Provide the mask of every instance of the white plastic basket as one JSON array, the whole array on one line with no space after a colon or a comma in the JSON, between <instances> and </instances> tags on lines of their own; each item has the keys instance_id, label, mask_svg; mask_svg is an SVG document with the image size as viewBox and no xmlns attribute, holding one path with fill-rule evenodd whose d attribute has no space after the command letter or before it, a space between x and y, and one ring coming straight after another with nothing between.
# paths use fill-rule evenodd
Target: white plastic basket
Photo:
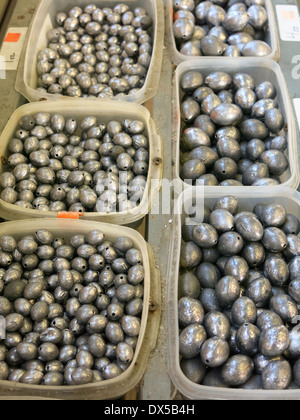
<instances>
[{"instance_id":1,"label":"white plastic basket","mask_svg":"<svg viewBox=\"0 0 300 420\"><path fill-rule=\"evenodd\" d=\"M168 368L170 376L175 386L185 398L193 400L283 400L300 399L300 390L269 391L263 390L256 391L239 389L226 389L199 385L192 382L185 376L180 367L179 342L178 305L178 288L180 261L182 231L182 227L187 216L186 212L194 200L197 199L197 204L202 203L212 207L218 198L226 195L224 188L217 187L213 190L206 190L191 188L183 192L176 202L174 220L174 234L172 240L172 249L170 250L169 271L169 280L167 313L168 321ZM234 194L239 200L239 207L241 211L253 211L254 206L259 203L276 203L284 205L288 213L291 213L300 219L300 194L292 189L279 187L271 190L261 188L258 192L257 190L240 188L235 190Z\"/></svg>"},{"instance_id":2,"label":"white plastic basket","mask_svg":"<svg viewBox=\"0 0 300 420\"><path fill-rule=\"evenodd\" d=\"M141 380L145 371L150 353L155 347L158 333L160 314L160 272L156 269L152 250L139 233L129 228L108 224L74 220L56 220L50 219L36 220L19 221L0 224L0 236L11 235L18 240L27 235L32 235L37 229L46 229L50 231L56 236L63 236L67 243L74 234L86 234L92 230L101 230L108 240L115 241L121 236L126 236L132 239L135 247L141 251L145 270L144 289L144 303L141 324L141 329L133 361L128 369L120 376L111 380L80 386L66 386L56 387L28 385L5 381L0 381L0 395L13 397L18 395L62 399L89 399L102 400L118 398L133 389ZM150 303L155 303L158 310L154 312L149 311Z\"/></svg>"},{"instance_id":3,"label":"white plastic basket","mask_svg":"<svg viewBox=\"0 0 300 420\"><path fill-rule=\"evenodd\" d=\"M17 109L13 114L5 128L0 138L0 155L2 158L0 164L0 174L4 171L3 159L8 157L7 146L14 133L17 128L19 119L25 115L32 115L40 112L59 113L67 117L74 117L80 122L84 117L92 115L97 117L102 122L107 123L113 120L118 120L121 122L127 119L138 119L144 122L146 128L145 132L149 139L149 163L148 180L143 199L139 206L131 210L117 213L101 213L87 212L82 215L81 219L99 221L124 225L130 225L144 218L149 212L154 202L157 193L159 189L159 183L162 177L163 166L162 161L162 143L154 122L151 117L149 111L141 105L128 103L125 108L121 102L104 101L100 101L95 108L94 100L82 100L78 100L42 102L27 104ZM34 210L27 210L0 200L0 216L5 220L13 220L33 218L48 218L57 217L58 214L54 212L41 212ZM150 182L154 180L159 182Z\"/></svg>"},{"instance_id":4,"label":"white plastic basket","mask_svg":"<svg viewBox=\"0 0 300 420\"><path fill-rule=\"evenodd\" d=\"M174 168L175 172L174 176L180 180L180 144L182 128L182 124L180 108L182 96L180 85L181 77L188 71L195 70L201 72L204 77L208 75L213 71L223 71L228 73L232 76L240 72L250 74L254 79L257 85L262 82L269 81L274 84L277 91L277 100L280 108L284 116L288 130L283 134L287 136L288 144L288 150L286 153L289 163L289 168L281 177L281 185L290 188L297 189L299 185L300 179L298 160L298 150L297 133L294 112L285 79L279 65L275 62L269 59L243 58L238 58L234 60L230 58L223 58L222 62L213 58L208 58L204 61L200 58L184 62L179 65L174 75L173 92L173 130L172 137L174 140L175 149L174 151L176 164ZM231 189L240 188L238 187L225 187ZM186 188L188 185L181 181ZM247 188L257 188L255 187L244 187ZM217 188L215 187L205 187L208 188Z\"/></svg>"},{"instance_id":5,"label":"white plastic basket","mask_svg":"<svg viewBox=\"0 0 300 420\"><path fill-rule=\"evenodd\" d=\"M173 29L174 15L173 0L167 0L166 11L166 20L167 42L167 46L170 53L171 59L174 64L178 65L183 62L187 60L201 59L204 60L208 58L204 56L202 57L190 57L180 53L177 47ZM268 14L269 22L269 27L267 33L267 37L265 41L269 44L272 50L270 54L265 57L277 61L280 59L280 47L279 38L276 19L273 5L271 0L265 0L265 6ZM225 57L213 57L217 60L223 60ZM243 59L247 59L249 57L242 57Z\"/></svg>"},{"instance_id":6,"label":"white plastic basket","mask_svg":"<svg viewBox=\"0 0 300 420\"><path fill-rule=\"evenodd\" d=\"M67 99L68 101L71 97L42 93L37 90L37 84L38 78L36 69L38 53L47 47L47 39L46 35L49 30L56 26L55 17L58 12L63 11L67 12L75 5L74 0L41 0L40 4L33 18L28 36L28 40L22 57L20 61L15 87L18 92L31 102L42 100ZM162 64L164 37L164 10L162 0L127 0L123 3L129 4L131 8L142 7L146 9L149 15L153 20L153 47L152 58L145 84L142 89L135 94L120 98L118 100L130 102L143 103L156 95L159 83ZM95 0L93 3L102 8L107 7L112 8L121 2L117 0ZM90 0L81 0L76 2L76 6L84 7L92 3Z\"/></svg>"}]
</instances>

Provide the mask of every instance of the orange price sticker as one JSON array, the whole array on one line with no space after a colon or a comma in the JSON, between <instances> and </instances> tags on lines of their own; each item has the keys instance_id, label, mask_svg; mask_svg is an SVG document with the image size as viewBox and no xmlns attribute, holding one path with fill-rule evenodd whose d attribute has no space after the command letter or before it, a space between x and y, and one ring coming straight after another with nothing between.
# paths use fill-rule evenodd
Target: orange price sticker
<instances>
[{"instance_id":1,"label":"orange price sticker","mask_svg":"<svg viewBox=\"0 0 300 420\"><path fill-rule=\"evenodd\" d=\"M80 217L83 216L83 213L73 212L60 212L57 217L59 218L57 219L70 219L79 220Z\"/></svg>"},{"instance_id":2,"label":"orange price sticker","mask_svg":"<svg viewBox=\"0 0 300 420\"><path fill-rule=\"evenodd\" d=\"M170 12L172 20L173 23L175 21L174 16L174 12L173 7L170 7Z\"/></svg>"},{"instance_id":3,"label":"orange price sticker","mask_svg":"<svg viewBox=\"0 0 300 420\"><path fill-rule=\"evenodd\" d=\"M20 39L22 34L20 33L8 33L4 41L4 42L11 43L17 43Z\"/></svg>"}]
</instances>

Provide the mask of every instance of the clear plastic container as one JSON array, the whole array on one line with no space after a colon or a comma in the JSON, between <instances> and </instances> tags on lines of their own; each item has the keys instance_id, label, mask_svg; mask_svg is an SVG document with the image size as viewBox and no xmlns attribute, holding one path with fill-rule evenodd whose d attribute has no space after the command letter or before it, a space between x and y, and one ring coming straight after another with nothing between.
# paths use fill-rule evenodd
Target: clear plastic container
<instances>
[{"instance_id":1,"label":"clear plastic container","mask_svg":"<svg viewBox=\"0 0 300 420\"><path fill-rule=\"evenodd\" d=\"M149 139L149 164L148 181L145 190L144 197L140 205L133 209L128 211L116 213L101 213L87 212L82 215L81 219L99 221L124 225L130 225L144 218L149 212L154 202L157 193L159 189L159 182L151 182L151 180L161 180L163 168L162 159L162 143L154 122L151 117L149 111L141 105L128 103L125 108L123 103L119 102L105 101L99 101L96 107L93 100L83 100L58 101L50 101L27 104L17 109L13 114L5 128L0 138L0 174L4 171L3 161L8 157L7 146L14 133L18 126L18 122L21 117L25 115L32 115L38 112L60 113L67 117L74 117L80 122L84 117L92 115L97 117L102 122L107 123L113 120L118 120L121 122L127 119L138 119L144 122L146 128L145 132ZM0 200L0 217L6 220L13 220L33 218L42 218L57 217L57 213L53 212L41 212L34 210L27 210Z\"/></svg>"},{"instance_id":2,"label":"clear plastic container","mask_svg":"<svg viewBox=\"0 0 300 420\"><path fill-rule=\"evenodd\" d=\"M181 100L183 96L180 86L180 82L183 75L188 71L195 70L201 72L204 77L215 71L223 71L228 73L232 76L238 72L250 74L254 79L257 85L262 82L269 81L274 84L277 91L277 101L285 119L288 129L283 135L287 136L288 144L288 149L286 153L290 167L281 177L281 185L295 189L299 187L300 177L298 159L298 146L296 125L293 108L284 76L279 65L273 61L268 59L258 59L254 58L242 59L238 58L234 60L230 58L223 58L222 62L212 58L208 58L204 61L199 59L187 61L179 65L175 73L173 87L173 132L175 160L175 178L180 179L180 144L182 129L182 124L180 108ZM225 187L230 189L240 188L238 187ZM185 187L188 185L181 181ZM208 188L217 188L215 187L205 187Z\"/></svg>"},{"instance_id":3,"label":"clear plastic container","mask_svg":"<svg viewBox=\"0 0 300 420\"><path fill-rule=\"evenodd\" d=\"M46 219L36 220L18 221L0 224L0 236L7 235L13 235L17 240L27 235L32 235L37 229L46 229L50 231L56 236L63 236L67 242L75 234L85 234L92 230L101 230L109 240L114 241L121 236L126 236L132 239L136 248L141 251L145 270L144 291L144 304L141 323L141 329L134 358L128 370L118 377L111 380L80 386L71 386L53 387L28 385L4 381L0 381L0 396L14 397L18 395L22 396L64 399L74 400L79 399L88 399L103 400L119 398L135 387L141 380L145 372L150 352L155 348L159 326L160 314L160 274L156 267L152 250L139 233L131 229L114 225L87 221ZM154 312L150 311L150 303L155 303L158 309Z\"/></svg>"},{"instance_id":4,"label":"clear plastic container","mask_svg":"<svg viewBox=\"0 0 300 420\"><path fill-rule=\"evenodd\" d=\"M263 390L255 391L239 389L227 389L203 386L191 382L183 373L180 367L179 344L178 309L178 288L182 231L182 227L186 220L188 210L194 200L197 200L197 206L202 203L207 205L212 207L218 198L227 195L223 187L217 187L212 190L208 190L191 188L186 190L176 201L174 213L174 234L172 240L172 246L170 251L169 268L169 281L167 305L168 329L168 368L170 376L175 386L185 398L194 400L279 400L300 399L300 390L269 391ZM233 194L239 199L239 207L241 211L253 211L254 206L258 203L276 203L284 205L288 213L290 213L300 218L300 194L288 188L278 187L273 189L261 189L257 191L253 189L236 188Z\"/></svg>"},{"instance_id":5,"label":"clear plastic container","mask_svg":"<svg viewBox=\"0 0 300 420\"><path fill-rule=\"evenodd\" d=\"M166 0L166 17L167 47L170 53L171 59L174 64L178 65L183 62L187 60L195 60L199 59L204 60L209 58L205 56L199 57L190 57L183 54L178 50L173 30L174 17L173 0ZM271 0L265 0L265 6L268 14L269 22L269 28L267 32L267 37L265 41L269 44L272 50L270 54L265 57L277 61L280 59L280 45L276 18L275 14L274 7ZM223 60L225 57L213 57L217 60ZM247 59L249 57L242 57L243 59Z\"/></svg>"},{"instance_id":6,"label":"clear plastic container","mask_svg":"<svg viewBox=\"0 0 300 420\"><path fill-rule=\"evenodd\" d=\"M16 82L16 90L31 102L42 100L67 99L71 99L69 97L42 93L37 90L38 85L37 82L38 78L36 69L38 53L47 47L47 39L46 35L49 30L56 26L55 17L58 12L64 11L68 12L75 5L80 7L84 7L90 4L92 0L82 0L74 2L74 0L42 0L33 18L30 29L26 46L24 48L24 52L20 62ZM156 95L159 83L162 64L164 37L164 9L162 0L126 0L124 3L128 4L131 8L140 7L145 8L152 19L154 23L153 30L154 43L151 62L145 84L141 90L135 94L120 98L118 100L130 102L143 103ZM101 8L108 7L112 8L121 2L117 0L99 0L92 2Z\"/></svg>"}]
</instances>

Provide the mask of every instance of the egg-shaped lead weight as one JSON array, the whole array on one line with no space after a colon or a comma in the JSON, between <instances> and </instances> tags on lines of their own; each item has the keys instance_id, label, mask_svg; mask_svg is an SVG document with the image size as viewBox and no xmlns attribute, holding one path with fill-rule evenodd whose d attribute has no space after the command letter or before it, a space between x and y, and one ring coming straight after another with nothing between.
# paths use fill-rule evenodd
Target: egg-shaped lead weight
<instances>
[{"instance_id":1,"label":"egg-shaped lead weight","mask_svg":"<svg viewBox=\"0 0 300 420\"><path fill-rule=\"evenodd\" d=\"M223 379L228 385L233 386L240 386L247 382L250 378L254 369L253 361L248 356L240 355L236 355L229 359L226 364L222 367L221 374Z\"/></svg>"},{"instance_id":2,"label":"egg-shaped lead weight","mask_svg":"<svg viewBox=\"0 0 300 420\"><path fill-rule=\"evenodd\" d=\"M180 335L179 342L180 353L185 359L190 359L199 355L202 344L206 341L207 336L204 327L198 324L191 324L182 331Z\"/></svg>"},{"instance_id":3,"label":"egg-shaped lead weight","mask_svg":"<svg viewBox=\"0 0 300 420\"><path fill-rule=\"evenodd\" d=\"M280 390L287 389L290 384L292 380L292 369L290 363L287 361L282 361L274 361L270 363L262 373L262 377L263 389L270 390Z\"/></svg>"}]
</instances>

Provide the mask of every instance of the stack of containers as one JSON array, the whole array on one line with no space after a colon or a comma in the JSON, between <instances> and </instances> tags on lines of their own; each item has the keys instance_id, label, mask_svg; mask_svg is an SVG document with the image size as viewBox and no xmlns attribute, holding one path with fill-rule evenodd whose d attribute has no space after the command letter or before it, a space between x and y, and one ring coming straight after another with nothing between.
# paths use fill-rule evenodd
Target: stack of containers
<instances>
[{"instance_id":1,"label":"stack of containers","mask_svg":"<svg viewBox=\"0 0 300 420\"><path fill-rule=\"evenodd\" d=\"M0 174L5 170L4 165L8 156L7 146L18 126L18 122L24 115L33 115L39 112L60 113L66 118L74 116L79 123L86 117L91 115L101 119L104 124L117 119L120 123L128 119L142 121L145 126L145 132L149 140L149 171L143 200L136 209L119 213L83 213L79 220L72 220L68 214L62 215L55 213L23 209L0 200L0 216L9 222L0 224L0 236L11 235L18 239L27 235L31 235L39 229L47 229L55 235L63 235L67 242L74 234L85 234L92 230L100 230L105 234L107 239L113 241L122 236L131 238L136 248L141 251L145 269L144 292L144 303L141 324L141 330L134 358L129 368L119 377L106 381L74 387L63 386L59 387L37 386L0 381L0 395L13 397L17 396L46 398L83 399L117 399L135 387L141 380L145 372L150 354L155 347L159 329L161 300L160 283L160 274L156 267L152 249L141 235L131 227L137 227L150 211L159 187L151 188L151 184L159 185L163 170L162 141L148 110L142 104L156 95L162 64L164 32L164 13L162 0L126 0L132 10L138 7L144 8L153 20L153 38L154 42L151 62L145 83L142 89L133 95L122 97L121 101L107 100L77 99L41 93L38 89L36 66L38 52L47 47L47 32L54 27L56 14L62 11L61 1L42 0L32 21L27 43L24 49L19 68L16 84L16 89L31 102L15 111L3 132L0 140L2 157L1 161ZM68 11L74 6L85 7L92 3L88 0L68 0L63 2L63 10ZM112 8L121 3L115 0L94 1L99 8ZM27 219L25 225L23 219Z\"/></svg>"},{"instance_id":2,"label":"stack of containers","mask_svg":"<svg viewBox=\"0 0 300 420\"><path fill-rule=\"evenodd\" d=\"M170 376L175 386L185 399L288 399L299 398L299 391L253 391L241 389L228 389L199 385L194 383L185 376L180 366L178 308L178 291L180 267L180 258L182 239L182 228L189 216L188 212L192 204L197 200L197 208L203 204L203 218L204 216L204 204L213 209L216 200L224 196L234 196L238 198L241 211L248 211L252 212L255 205L262 202L267 204L274 203L282 204L288 212L299 218L300 214L300 194L296 191L300 181L298 158L296 124L293 110L285 79L279 65L275 62L280 59L279 39L274 9L271 0L264 0L269 20L269 25L266 40L271 47L272 52L265 58L240 57L236 58L220 57L188 57L179 52L177 47L173 29L175 11L174 0L167 0L166 24L167 28L167 40L169 53L174 64L178 66L175 72L173 82L173 128L172 136L173 140L174 176L180 186L174 208L174 232L170 251L169 270L170 274L168 296L168 364ZM266 81L270 82L276 87L278 105L284 116L287 128L288 151L286 155L290 165L289 169L280 179L281 185L265 187L241 186L202 186L192 187L181 179L180 147L184 124L181 113L181 103L184 93L181 89L181 82L183 75L190 71L200 72L204 79L213 72L227 72L231 77L238 73L246 73L251 75L257 84Z\"/></svg>"}]
</instances>

